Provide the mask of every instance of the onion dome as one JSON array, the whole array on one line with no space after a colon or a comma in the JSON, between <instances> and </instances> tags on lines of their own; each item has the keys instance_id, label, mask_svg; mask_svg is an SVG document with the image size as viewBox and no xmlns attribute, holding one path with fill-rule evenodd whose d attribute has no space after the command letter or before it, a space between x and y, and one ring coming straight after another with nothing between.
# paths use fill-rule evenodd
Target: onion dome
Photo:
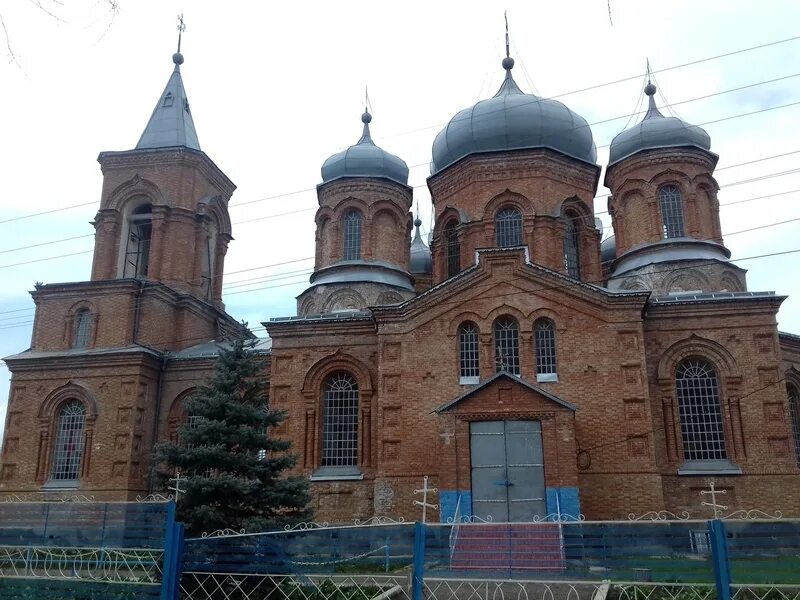
<instances>
[{"instance_id":1,"label":"onion dome","mask_svg":"<svg viewBox=\"0 0 800 600\"><path fill-rule=\"evenodd\" d=\"M422 274L430 274L432 271L432 259L430 249L423 241L420 232L420 228L422 221L417 217L414 222L415 228L415 235L410 248L410 269L411 273Z\"/></svg>"},{"instance_id":2,"label":"onion dome","mask_svg":"<svg viewBox=\"0 0 800 600\"><path fill-rule=\"evenodd\" d=\"M710 152L710 137L706 131L697 126L691 125L676 117L666 117L660 113L656 105L654 97L657 87L649 81L645 87L644 92L648 97L649 106L647 112L641 122L631 128L620 133L611 141L610 148L609 166L614 164L641 151L655 149L678 147L694 147Z\"/></svg>"},{"instance_id":3,"label":"onion dome","mask_svg":"<svg viewBox=\"0 0 800 600\"><path fill-rule=\"evenodd\" d=\"M434 140L432 151L431 174L435 174L471 154L525 149L548 148L570 157L592 164L596 163L596 149L590 128L586 120L556 100L542 98L522 92L510 74L515 60L507 55L501 63L507 74L500 88L493 98L480 101L473 106L457 113Z\"/></svg>"},{"instance_id":4,"label":"onion dome","mask_svg":"<svg viewBox=\"0 0 800 600\"><path fill-rule=\"evenodd\" d=\"M396 156L387 152L375 145L371 137L369 127L372 117L369 112L365 111L361 118L364 125L362 136L356 144L328 158L322 166L321 171L323 183L345 177L358 177L385 178L407 186L409 170L405 162Z\"/></svg>"},{"instance_id":5,"label":"onion dome","mask_svg":"<svg viewBox=\"0 0 800 600\"><path fill-rule=\"evenodd\" d=\"M600 246L601 260L602 263L607 263L613 261L616 257L616 243L615 236L611 234L611 236L602 241Z\"/></svg>"}]
</instances>

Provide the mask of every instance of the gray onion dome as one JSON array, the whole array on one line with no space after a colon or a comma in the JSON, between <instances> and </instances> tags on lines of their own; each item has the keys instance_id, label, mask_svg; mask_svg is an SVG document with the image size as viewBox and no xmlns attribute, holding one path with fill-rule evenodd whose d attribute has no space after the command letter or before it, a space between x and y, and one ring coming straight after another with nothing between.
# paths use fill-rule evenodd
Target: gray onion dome
<instances>
[{"instance_id":1,"label":"gray onion dome","mask_svg":"<svg viewBox=\"0 0 800 600\"><path fill-rule=\"evenodd\" d=\"M410 248L410 267L411 273L423 274L428 274L432 273L432 259L430 249L423 241L420 232L420 228L422 221L417 217L414 222L415 228L415 235Z\"/></svg>"},{"instance_id":2,"label":"gray onion dome","mask_svg":"<svg viewBox=\"0 0 800 600\"><path fill-rule=\"evenodd\" d=\"M364 125L362 137L356 144L328 158L322 165L321 172L323 183L345 177L357 177L384 178L407 186L409 170L405 162L398 157L385 151L374 144L370 134L369 126L372 116L366 110L361 119Z\"/></svg>"},{"instance_id":3,"label":"gray onion dome","mask_svg":"<svg viewBox=\"0 0 800 600\"><path fill-rule=\"evenodd\" d=\"M676 117L666 117L662 115L656 106L654 96L656 92L656 86L649 81L644 90L648 98L649 105L648 110L641 122L617 135L610 144L609 166L614 164L641 151L655 149L677 147L694 147L709 151L711 146L710 137L706 131L697 126L691 125Z\"/></svg>"},{"instance_id":4,"label":"gray onion dome","mask_svg":"<svg viewBox=\"0 0 800 600\"><path fill-rule=\"evenodd\" d=\"M456 114L434 140L432 151L431 174L435 174L469 155L477 153L539 148L548 148L587 163L596 164L596 149L588 122L560 102L523 93L510 74L515 60L507 56L502 63L506 73L505 80L493 98L484 100Z\"/></svg>"}]
</instances>

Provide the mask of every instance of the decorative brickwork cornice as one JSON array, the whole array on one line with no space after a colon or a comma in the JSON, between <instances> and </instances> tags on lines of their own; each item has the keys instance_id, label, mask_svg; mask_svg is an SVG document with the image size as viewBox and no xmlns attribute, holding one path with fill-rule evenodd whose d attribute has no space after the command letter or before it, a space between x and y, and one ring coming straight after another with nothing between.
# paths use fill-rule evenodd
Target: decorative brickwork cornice
<instances>
[{"instance_id":1,"label":"decorative brickwork cornice","mask_svg":"<svg viewBox=\"0 0 800 600\"><path fill-rule=\"evenodd\" d=\"M334 205L350 196L358 196L362 194L368 194L393 201L410 208L412 203L413 189L407 186L381 179L363 178L343 178L319 185L317 189L318 193L318 200L320 205Z\"/></svg>"},{"instance_id":2,"label":"decorative brickwork cornice","mask_svg":"<svg viewBox=\"0 0 800 600\"><path fill-rule=\"evenodd\" d=\"M439 173L428 178L428 186L435 203L448 202L450 197L460 192L469 185L476 182L495 181L502 182L540 177L552 179L564 184L596 191L600 171L600 167L590 165L568 158L548 149L535 149L470 155Z\"/></svg>"},{"instance_id":3,"label":"decorative brickwork cornice","mask_svg":"<svg viewBox=\"0 0 800 600\"><path fill-rule=\"evenodd\" d=\"M168 148L100 152L98 159L104 176L109 170L143 167L190 166L197 169L201 173L226 197L230 198L236 188L234 184L204 152L184 147L172 147Z\"/></svg>"}]
</instances>

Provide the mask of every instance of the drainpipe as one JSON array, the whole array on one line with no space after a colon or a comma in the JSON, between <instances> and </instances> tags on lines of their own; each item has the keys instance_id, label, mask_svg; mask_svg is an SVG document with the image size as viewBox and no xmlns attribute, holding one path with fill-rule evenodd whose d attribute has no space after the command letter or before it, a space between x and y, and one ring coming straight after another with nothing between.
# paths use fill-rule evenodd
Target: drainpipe
<instances>
[{"instance_id":1,"label":"drainpipe","mask_svg":"<svg viewBox=\"0 0 800 600\"><path fill-rule=\"evenodd\" d=\"M139 326L141 306L141 299L146 282L143 279L139 281L139 288L135 298L134 315L132 338L132 342L134 345L137 341L139 330Z\"/></svg>"},{"instance_id":2,"label":"drainpipe","mask_svg":"<svg viewBox=\"0 0 800 600\"><path fill-rule=\"evenodd\" d=\"M160 361L159 378L156 397L154 420L152 434L151 456L152 458L152 447L157 443L162 401L164 389L164 377L167 361L166 352L162 354ZM150 464L148 479L148 494L154 493L155 464Z\"/></svg>"}]
</instances>

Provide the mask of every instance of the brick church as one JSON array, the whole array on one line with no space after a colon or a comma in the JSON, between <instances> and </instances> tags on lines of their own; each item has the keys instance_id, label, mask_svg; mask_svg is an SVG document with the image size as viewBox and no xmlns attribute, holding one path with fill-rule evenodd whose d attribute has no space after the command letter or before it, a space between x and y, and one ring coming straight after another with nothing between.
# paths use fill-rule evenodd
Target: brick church
<instances>
[{"instance_id":1,"label":"brick church","mask_svg":"<svg viewBox=\"0 0 800 600\"><path fill-rule=\"evenodd\" d=\"M289 413L278 434L294 443L298 473L309 477L317 519L335 521L379 515L417 517L413 491L429 476L442 521L456 513L501 521L524 521L556 514L606 519L659 510L699 512L699 492L713 480L731 509L756 508L800 516L800 337L777 330L776 315L784 298L767 291L748 291L744 270L733 264L722 239L711 140L705 131L659 111L652 82L643 89L650 106L642 120L613 139L604 179L614 234L603 242L595 204L601 170L588 122L560 102L524 93L512 78L513 58L501 61L506 76L497 94L457 113L433 141L429 187L436 217L427 245L411 212L413 196L406 163L373 143L368 112L358 142L324 162L317 191L315 267L307 288L297 297L297 315L268 319L269 339L260 343L271 406ZM222 303L224 260L232 234L227 205L236 186L199 147L176 53L174 69L135 149L100 153L103 182L90 281L40 285L32 292L36 313L30 349L5 359L13 375L0 465L0 494L30 497L79 493L102 499L128 500L152 491L149 456L154 442L173 439L187 418L181 401L210 376L217 352L243 328Z\"/></svg>"}]
</instances>

